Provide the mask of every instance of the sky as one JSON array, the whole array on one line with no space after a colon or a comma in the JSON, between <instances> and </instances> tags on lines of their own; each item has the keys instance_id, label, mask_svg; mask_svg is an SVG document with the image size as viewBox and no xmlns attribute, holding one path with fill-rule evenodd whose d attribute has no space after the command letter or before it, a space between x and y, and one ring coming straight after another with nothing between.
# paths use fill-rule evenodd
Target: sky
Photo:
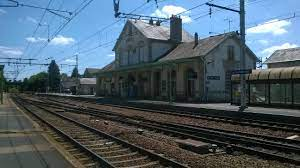
<instances>
[{"instance_id":1,"label":"sky","mask_svg":"<svg viewBox=\"0 0 300 168\"><path fill-rule=\"evenodd\" d=\"M60 12L52 13L43 9L32 8L19 5L19 7L0 7L0 56L1 61L8 61L2 58L8 57L12 58L37 59L31 62L40 63L49 63L51 59L55 59L57 63L60 67L61 73L71 73L75 63L75 55L78 55L79 65L79 72L83 73L86 67L101 68L115 59L112 49L126 21L125 19L114 18L113 0L94 0L81 11L77 11L90 0L18 0L20 4L39 6L67 12ZM280 49L297 47L300 46L300 15L300 0L246 0L246 43L255 54L264 61L268 57L276 50ZM129 13L135 9L134 13L143 15L163 17L169 17L173 14L184 12L181 16L183 20L183 28L191 34L198 33L200 38L203 38L222 33L231 31L235 31L239 29L239 17L238 13L222 10L215 8L211 8L212 13L209 15L210 8L203 3L210 1L212 3L228 7L235 9L239 9L239 0L158 0L158 5L152 0L148 3L144 0L120 0L120 12ZM39 72L47 70L47 66L33 65L21 65L5 64L5 75L8 79L16 77L15 71L19 71L17 79L23 79ZM0 0L0 6L4 5L13 4L6 0ZM187 10L197 6L199 6L188 12ZM59 32L61 25L65 25ZM169 23L163 23L166 27ZM72 19L68 22L67 17ZM68 12L72 12L70 16Z\"/></svg>"}]
</instances>

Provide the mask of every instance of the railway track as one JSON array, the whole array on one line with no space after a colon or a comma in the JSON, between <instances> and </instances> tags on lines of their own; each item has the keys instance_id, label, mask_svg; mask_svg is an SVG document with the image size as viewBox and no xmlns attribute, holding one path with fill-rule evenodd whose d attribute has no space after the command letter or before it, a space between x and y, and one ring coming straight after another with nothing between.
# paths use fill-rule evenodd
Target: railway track
<instances>
[{"instance_id":1,"label":"railway track","mask_svg":"<svg viewBox=\"0 0 300 168\"><path fill-rule=\"evenodd\" d=\"M67 139L66 146L68 150L76 153L73 155L87 167L98 167L113 168L117 167L136 168L153 167L157 168L164 167L187 168L187 166L159 155L147 150L129 143L100 131L72 119L50 110L46 106L42 107L35 102L30 101L16 97L13 100L41 121L46 124L66 139ZM69 142L73 143L70 146Z\"/></svg>"},{"instance_id":2,"label":"railway track","mask_svg":"<svg viewBox=\"0 0 300 168\"><path fill-rule=\"evenodd\" d=\"M300 125L296 124L292 124L280 122L277 122L267 121L255 119L239 118L227 116L221 116L210 114L204 114L199 112L195 112L178 110L174 110L168 109L168 111L163 110L159 109L152 109L136 107L128 106L124 105L120 105L108 103L102 103L93 101L79 100L75 100L78 101L82 103L96 103L100 105L108 106L112 107L129 109L142 111L143 112L147 112L163 114L167 114L177 116L187 117L200 119L212 121L228 123L237 125L246 126L256 127L265 129L276 130L295 132L300 133ZM52 101L60 102L59 100L51 98L47 98ZM72 103L69 103L65 101L66 104L72 105ZM68 99L63 98L67 101Z\"/></svg>"},{"instance_id":3,"label":"railway track","mask_svg":"<svg viewBox=\"0 0 300 168\"><path fill-rule=\"evenodd\" d=\"M61 104L53 102L48 101L46 102L40 102L41 105L50 106L67 110L73 112L82 114L86 114L102 118L103 119L111 120L152 130L160 131L161 132L174 135L180 137L190 138L210 143L216 144L220 146L225 147L228 152L233 151L242 151L248 154L257 155L265 158L283 161L300 165L300 143L299 141L280 138L258 135L244 133L231 131L226 131L218 129L213 129L202 127L197 127L189 125L183 125L171 123L163 123L149 120L142 118L129 117L103 110L97 110L90 108L82 108L71 106L65 105L68 103Z\"/></svg>"}]
</instances>

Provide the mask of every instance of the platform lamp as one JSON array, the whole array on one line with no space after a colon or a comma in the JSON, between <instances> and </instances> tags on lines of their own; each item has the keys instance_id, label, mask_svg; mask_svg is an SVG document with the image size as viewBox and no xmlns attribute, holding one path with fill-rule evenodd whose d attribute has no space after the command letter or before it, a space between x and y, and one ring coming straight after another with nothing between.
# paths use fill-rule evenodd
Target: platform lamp
<instances>
[{"instance_id":1,"label":"platform lamp","mask_svg":"<svg viewBox=\"0 0 300 168\"><path fill-rule=\"evenodd\" d=\"M4 68L4 65L0 65L0 92L1 100L1 104L3 104L3 92L4 78L3 72Z\"/></svg>"}]
</instances>

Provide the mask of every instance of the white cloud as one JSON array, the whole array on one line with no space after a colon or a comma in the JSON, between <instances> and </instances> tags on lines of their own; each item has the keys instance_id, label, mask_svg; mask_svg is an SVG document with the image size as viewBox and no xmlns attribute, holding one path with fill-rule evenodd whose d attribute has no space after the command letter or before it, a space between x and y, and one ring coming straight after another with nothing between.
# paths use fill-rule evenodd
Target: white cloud
<instances>
[{"instance_id":1,"label":"white cloud","mask_svg":"<svg viewBox=\"0 0 300 168\"><path fill-rule=\"evenodd\" d=\"M8 47L4 46L0 46L0 54L3 55L9 56L13 57L22 55L23 53L20 49L16 48Z\"/></svg>"},{"instance_id":2,"label":"white cloud","mask_svg":"<svg viewBox=\"0 0 300 168\"><path fill-rule=\"evenodd\" d=\"M268 42L270 41L266 40L261 39L263 40L258 40L259 43L263 45L268 45L270 43Z\"/></svg>"},{"instance_id":3,"label":"white cloud","mask_svg":"<svg viewBox=\"0 0 300 168\"><path fill-rule=\"evenodd\" d=\"M55 45L68 45L76 41L72 38L70 37L65 37L61 35L59 35L57 36L51 40L50 44Z\"/></svg>"},{"instance_id":4,"label":"white cloud","mask_svg":"<svg viewBox=\"0 0 300 168\"><path fill-rule=\"evenodd\" d=\"M66 59L65 62L71 63L75 63L77 61L73 59Z\"/></svg>"},{"instance_id":5,"label":"white cloud","mask_svg":"<svg viewBox=\"0 0 300 168\"><path fill-rule=\"evenodd\" d=\"M24 38L29 42L33 43L44 42L48 40L46 38L36 37L38 38L32 37L26 37L28 38Z\"/></svg>"},{"instance_id":6,"label":"white cloud","mask_svg":"<svg viewBox=\"0 0 300 168\"><path fill-rule=\"evenodd\" d=\"M176 15L182 12L184 12L186 13L181 15L181 16L183 23L188 23L192 22L192 19L187 15L185 15L191 13L189 12L185 12L185 11L187 10L186 9L182 7L179 6L168 5L164 6L160 11L160 9L156 9L156 11L150 15L153 16L167 18L171 17L172 15Z\"/></svg>"},{"instance_id":7,"label":"white cloud","mask_svg":"<svg viewBox=\"0 0 300 168\"><path fill-rule=\"evenodd\" d=\"M273 46L265 49L260 53L267 55L271 55L274 51L282 49L293 48L298 47L298 45L296 44L284 43L284 44L276 46Z\"/></svg>"},{"instance_id":8,"label":"white cloud","mask_svg":"<svg viewBox=\"0 0 300 168\"><path fill-rule=\"evenodd\" d=\"M288 32L285 28L291 25L291 22L289 21L283 20L279 21L278 19L273 19L275 20L271 20L257 26L255 27L249 28L245 31L249 34L255 34L272 33L274 35L280 35Z\"/></svg>"},{"instance_id":9,"label":"white cloud","mask_svg":"<svg viewBox=\"0 0 300 168\"><path fill-rule=\"evenodd\" d=\"M24 17L18 18L18 22L22 23L26 23L25 22L37 25L39 22L34 18L30 16L28 16Z\"/></svg>"},{"instance_id":10,"label":"white cloud","mask_svg":"<svg viewBox=\"0 0 300 168\"><path fill-rule=\"evenodd\" d=\"M0 10L0 16L7 13L5 10L1 9Z\"/></svg>"},{"instance_id":11,"label":"white cloud","mask_svg":"<svg viewBox=\"0 0 300 168\"><path fill-rule=\"evenodd\" d=\"M115 53L111 53L111 54L106 55L110 57L115 57Z\"/></svg>"},{"instance_id":12,"label":"white cloud","mask_svg":"<svg viewBox=\"0 0 300 168\"><path fill-rule=\"evenodd\" d=\"M28 16L26 16L25 20L32 23L37 24L38 24L38 21L32 17Z\"/></svg>"}]
</instances>

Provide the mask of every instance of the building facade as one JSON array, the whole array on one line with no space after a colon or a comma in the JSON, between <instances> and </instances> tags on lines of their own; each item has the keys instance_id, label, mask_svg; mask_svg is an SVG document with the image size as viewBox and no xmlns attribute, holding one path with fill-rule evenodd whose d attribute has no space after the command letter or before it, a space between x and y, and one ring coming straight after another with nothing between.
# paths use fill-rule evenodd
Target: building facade
<instances>
[{"instance_id":1,"label":"building facade","mask_svg":"<svg viewBox=\"0 0 300 168\"><path fill-rule=\"evenodd\" d=\"M238 35L234 32L209 37L199 40L196 33L194 37L182 29L181 18L172 16L170 20L170 28L157 24L128 20L123 29L114 47L116 57L114 61L102 69L97 78L97 95L102 96L114 96L130 98L165 100L194 101L217 101L222 102L230 100L231 70L239 69L240 49L240 40ZM253 52L246 46L246 68L251 69L255 69L257 58Z\"/></svg>"},{"instance_id":2,"label":"building facade","mask_svg":"<svg viewBox=\"0 0 300 168\"><path fill-rule=\"evenodd\" d=\"M77 87L78 93L78 94L83 95L95 95L96 93L96 78L79 78L79 83Z\"/></svg>"}]
</instances>

